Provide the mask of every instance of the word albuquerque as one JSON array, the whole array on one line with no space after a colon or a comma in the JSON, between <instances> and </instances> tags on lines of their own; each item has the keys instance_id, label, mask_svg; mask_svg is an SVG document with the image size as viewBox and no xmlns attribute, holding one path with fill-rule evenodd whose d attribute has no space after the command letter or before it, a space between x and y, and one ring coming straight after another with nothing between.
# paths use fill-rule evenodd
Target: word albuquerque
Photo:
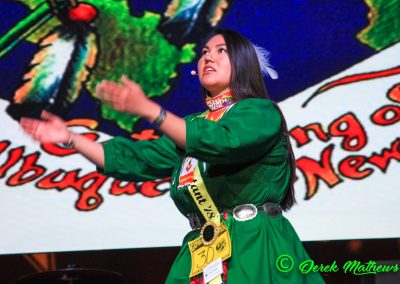
<instances>
[{"instance_id":1,"label":"word albuquerque","mask_svg":"<svg viewBox=\"0 0 400 284\"><path fill-rule=\"evenodd\" d=\"M3 155L8 155L4 162L0 163L0 178L6 178L6 185L11 188L33 183L38 190L49 190L53 189L60 191L70 188L78 192L78 199L75 204L76 209L83 211L90 211L99 207L103 202L103 197L99 192L101 188L106 186L106 181L112 179L112 182L108 189L109 194L117 196L122 195L133 195L139 193L144 196L150 198L160 196L168 191L164 188L168 188L170 178L154 181L140 182L136 183L117 180L105 176L95 171L86 173L80 168L68 171L62 168L50 171L47 167L40 162L42 155L46 153L60 158L60 159L77 153L74 149L67 149L62 146L54 144L46 144L41 147L45 153L37 151L30 153L25 153L25 146L16 147L12 147L11 141L5 140L0 141L0 157L3 161ZM84 133L83 135L93 140L97 140L98 136L96 133Z\"/></svg>"}]
</instances>

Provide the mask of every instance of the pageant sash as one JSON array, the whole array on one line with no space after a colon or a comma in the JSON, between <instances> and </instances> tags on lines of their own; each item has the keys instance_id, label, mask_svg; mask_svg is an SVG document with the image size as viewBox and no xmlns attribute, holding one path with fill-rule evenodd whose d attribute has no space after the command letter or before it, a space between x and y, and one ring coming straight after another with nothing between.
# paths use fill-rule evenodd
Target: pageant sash
<instances>
[{"instance_id":1,"label":"pageant sash","mask_svg":"<svg viewBox=\"0 0 400 284\"><path fill-rule=\"evenodd\" d=\"M178 187L183 187L187 186L189 192L194 202L206 221L201 229L199 237L188 243L190 253L192 262L190 276L191 277L195 276L203 272L206 267L220 258L224 260L228 259L231 255L231 242L229 232L227 226L220 221L221 216L218 210L208 192L200 172L198 160L192 157L186 157L181 170ZM213 121L218 121L234 104L230 91L222 94L214 98L207 98L206 103L211 111L206 111L200 116ZM208 282L212 284L222 283L221 274Z\"/></svg>"},{"instance_id":2,"label":"pageant sash","mask_svg":"<svg viewBox=\"0 0 400 284\"><path fill-rule=\"evenodd\" d=\"M202 272L205 267L219 258L226 261L231 255L231 242L228 230L225 224L221 224L220 219L220 214L209 194L207 190L201 175L198 164L194 168L194 179L192 184L188 186L188 190L192 197L197 207L205 219L206 221L200 232L201 236L190 242L188 244L192 262L190 277L192 277ZM221 283L219 276L217 278L218 283Z\"/></svg>"},{"instance_id":3,"label":"pageant sash","mask_svg":"<svg viewBox=\"0 0 400 284\"><path fill-rule=\"evenodd\" d=\"M220 222L220 214L218 210L210 196L207 190L203 180L201 176L198 164L196 164L194 171L194 178L193 183L188 186L188 190L192 197L197 207L200 211L204 218L208 222L212 222L219 226Z\"/></svg>"}]
</instances>

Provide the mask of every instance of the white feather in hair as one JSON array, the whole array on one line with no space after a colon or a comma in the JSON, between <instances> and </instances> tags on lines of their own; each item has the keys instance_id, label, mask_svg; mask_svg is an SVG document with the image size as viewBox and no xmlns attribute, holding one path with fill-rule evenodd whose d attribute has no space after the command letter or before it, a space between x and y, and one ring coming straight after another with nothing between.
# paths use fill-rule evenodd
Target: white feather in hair
<instances>
[{"instance_id":1,"label":"white feather in hair","mask_svg":"<svg viewBox=\"0 0 400 284\"><path fill-rule=\"evenodd\" d=\"M257 55L260 66L263 76L267 75L271 78L274 79L278 79L278 75L277 71L273 69L273 68L270 64L269 59L271 54L267 50L262 47L253 44L255 50Z\"/></svg>"}]
</instances>

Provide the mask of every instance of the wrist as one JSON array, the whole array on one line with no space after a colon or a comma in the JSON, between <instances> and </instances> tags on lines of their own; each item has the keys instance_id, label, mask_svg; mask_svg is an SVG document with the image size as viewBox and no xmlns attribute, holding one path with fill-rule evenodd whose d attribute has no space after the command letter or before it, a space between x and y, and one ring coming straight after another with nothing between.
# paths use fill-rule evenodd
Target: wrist
<instances>
[{"instance_id":1,"label":"wrist","mask_svg":"<svg viewBox=\"0 0 400 284\"><path fill-rule=\"evenodd\" d=\"M63 143L64 147L69 148L69 149L74 148L75 144L74 141L75 133L74 133L70 131L68 131L68 135L66 140L67 141Z\"/></svg>"},{"instance_id":2,"label":"wrist","mask_svg":"<svg viewBox=\"0 0 400 284\"><path fill-rule=\"evenodd\" d=\"M156 118L152 123L156 125L158 128L161 127L162 124L165 120L167 116L167 110L162 107L160 107L160 111L159 114Z\"/></svg>"},{"instance_id":3,"label":"wrist","mask_svg":"<svg viewBox=\"0 0 400 284\"><path fill-rule=\"evenodd\" d=\"M144 107L144 112L141 116L151 123L153 123L159 115L161 106L151 101L148 105Z\"/></svg>"}]
</instances>

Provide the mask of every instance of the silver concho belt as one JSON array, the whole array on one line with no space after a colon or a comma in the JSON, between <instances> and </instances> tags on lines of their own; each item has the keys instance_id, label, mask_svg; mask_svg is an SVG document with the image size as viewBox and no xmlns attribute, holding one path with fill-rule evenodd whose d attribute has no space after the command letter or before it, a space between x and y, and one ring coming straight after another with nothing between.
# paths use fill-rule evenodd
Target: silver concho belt
<instances>
[{"instance_id":1,"label":"silver concho belt","mask_svg":"<svg viewBox=\"0 0 400 284\"><path fill-rule=\"evenodd\" d=\"M267 202L257 208L255 205L251 204L245 204L237 206L233 209L232 213L235 220L240 221L245 221L250 220L256 217L258 211L263 211L268 214L268 215L273 217L278 215L282 213L282 210L280 205L275 203L269 202Z\"/></svg>"},{"instance_id":2,"label":"silver concho belt","mask_svg":"<svg viewBox=\"0 0 400 284\"><path fill-rule=\"evenodd\" d=\"M231 212L235 220L240 221L245 221L250 220L256 217L258 211L264 211L268 215L273 217L281 214L282 210L280 205L272 202L268 202L258 207L253 204L245 204L237 206L232 210L228 210L228 212ZM191 214L187 214L192 230L196 230L200 229L203 225L204 221L199 218L197 214L193 213L189 213Z\"/></svg>"},{"instance_id":3,"label":"silver concho belt","mask_svg":"<svg viewBox=\"0 0 400 284\"><path fill-rule=\"evenodd\" d=\"M251 204L244 204L235 207L232 212L233 217L238 221L245 221L253 219L257 214L258 210L258 209L255 205Z\"/></svg>"}]
</instances>

